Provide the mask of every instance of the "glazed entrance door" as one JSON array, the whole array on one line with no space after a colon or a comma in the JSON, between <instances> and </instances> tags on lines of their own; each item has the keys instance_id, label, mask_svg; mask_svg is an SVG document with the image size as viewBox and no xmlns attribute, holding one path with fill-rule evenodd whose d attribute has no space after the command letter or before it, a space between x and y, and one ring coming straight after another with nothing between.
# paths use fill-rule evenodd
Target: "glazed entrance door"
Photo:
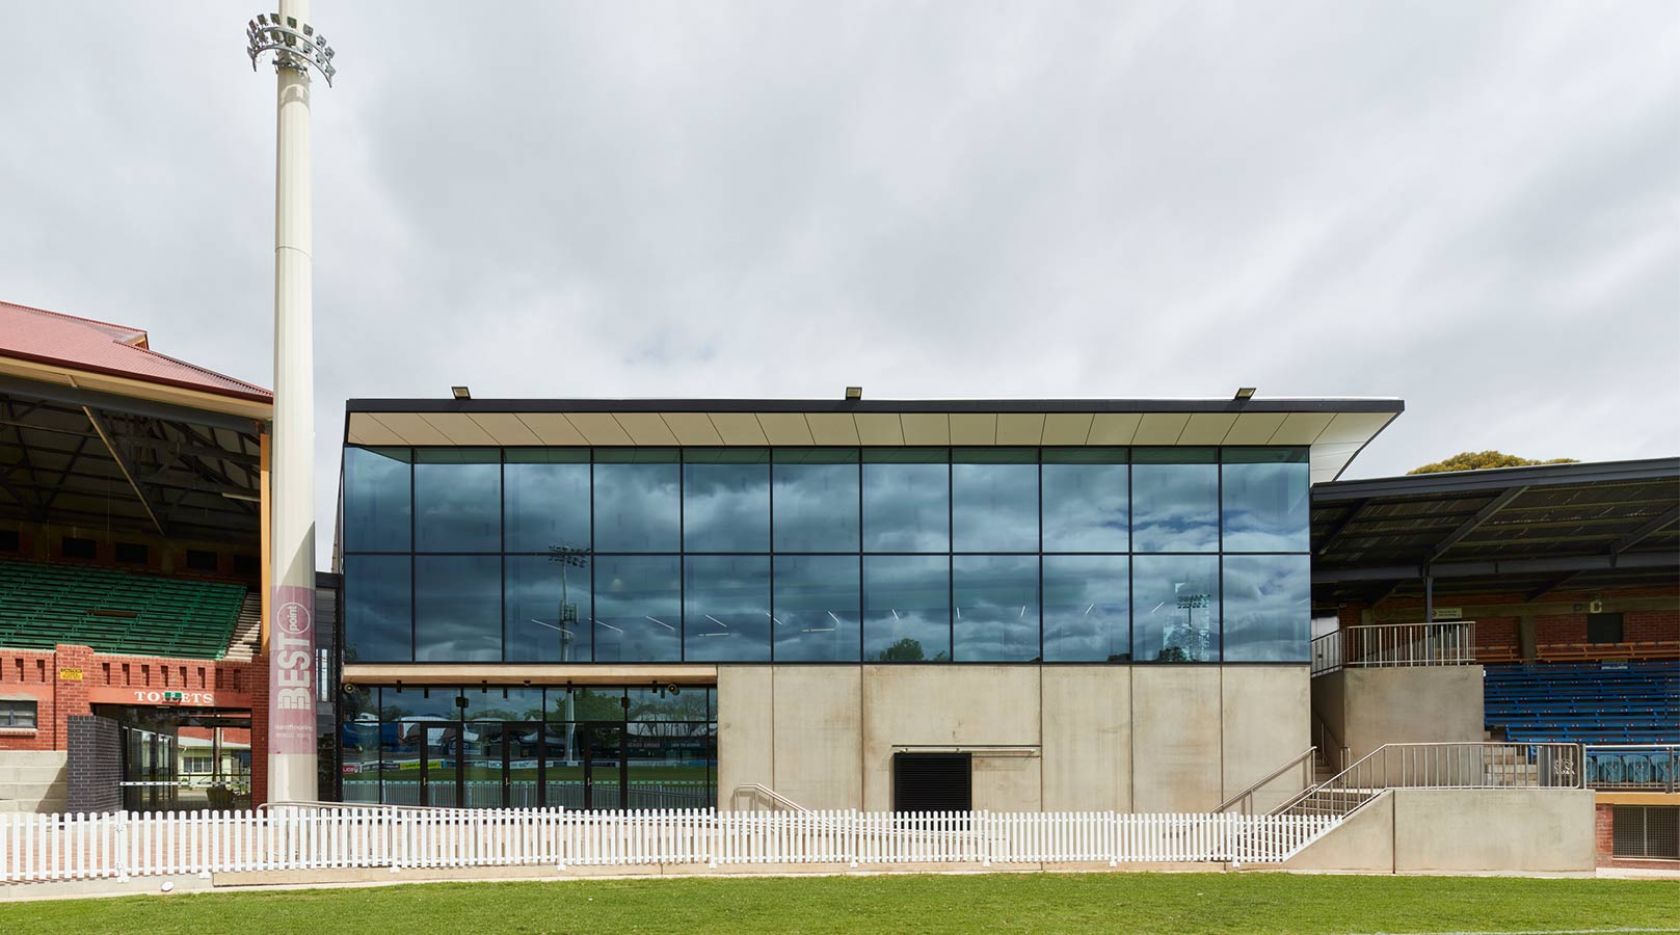
<instances>
[{"instance_id":1,"label":"glazed entrance door","mask_svg":"<svg viewBox=\"0 0 1680 935\"><path fill-rule=\"evenodd\" d=\"M583 808L597 810L613 810L625 807L625 788L627 784L627 763L624 753L624 724L608 722L595 722L577 725L584 757L583 770Z\"/></svg>"}]
</instances>

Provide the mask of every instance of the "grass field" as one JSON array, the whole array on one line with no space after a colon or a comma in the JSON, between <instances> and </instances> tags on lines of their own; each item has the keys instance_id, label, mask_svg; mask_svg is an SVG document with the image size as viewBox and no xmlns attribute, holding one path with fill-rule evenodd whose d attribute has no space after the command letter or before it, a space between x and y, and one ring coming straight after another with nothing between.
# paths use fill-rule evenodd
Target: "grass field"
<instances>
[{"instance_id":1,"label":"grass field","mask_svg":"<svg viewBox=\"0 0 1680 935\"><path fill-rule=\"evenodd\" d=\"M1680 882L1576 879L1314 876L1263 873L1193 874L1003 874L848 877L610 880L412 885L374 888L186 895L0 905L0 933L157 933L282 932L315 935L342 932L598 933L843 932L1254 932L1258 933L1680 931Z\"/></svg>"}]
</instances>

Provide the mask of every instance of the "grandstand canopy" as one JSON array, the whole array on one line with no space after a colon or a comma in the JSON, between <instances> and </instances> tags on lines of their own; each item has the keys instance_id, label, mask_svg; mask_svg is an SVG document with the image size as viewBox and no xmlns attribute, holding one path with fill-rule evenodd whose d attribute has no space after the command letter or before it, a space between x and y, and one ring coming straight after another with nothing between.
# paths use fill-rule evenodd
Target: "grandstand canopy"
<instances>
[{"instance_id":1,"label":"grandstand canopy","mask_svg":"<svg viewBox=\"0 0 1680 935\"><path fill-rule=\"evenodd\" d=\"M1478 592L1519 593L1534 601L1554 591L1628 586L1680 584L1680 457L1648 460L1547 465L1323 483L1312 488L1313 598L1320 607L1422 593L1427 574L1437 595Z\"/></svg>"},{"instance_id":2,"label":"grandstand canopy","mask_svg":"<svg viewBox=\"0 0 1680 935\"><path fill-rule=\"evenodd\" d=\"M153 351L143 330L0 302L0 516L31 522L91 525L197 539L245 538L258 532L261 488L259 436L272 411L269 391Z\"/></svg>"}]
</instances>

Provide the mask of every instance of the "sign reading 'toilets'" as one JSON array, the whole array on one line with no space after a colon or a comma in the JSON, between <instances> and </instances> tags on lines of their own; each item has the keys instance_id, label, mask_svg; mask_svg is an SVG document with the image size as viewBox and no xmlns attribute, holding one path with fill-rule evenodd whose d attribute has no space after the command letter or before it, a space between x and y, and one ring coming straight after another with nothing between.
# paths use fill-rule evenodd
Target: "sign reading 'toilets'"
<instances>
[{"instance_id":1,"label":"sign reading 'toilets'","mask_svg":"<svg viewBox=\"0 0 1680 935\"><path fill-rule=\"evenodd\" d=\"M315 752L314 667L313 587L277 586L271 592L272 623L270 633L270 697L269 748L273 754L309 754Z\"/></svg>"}]
</instances>

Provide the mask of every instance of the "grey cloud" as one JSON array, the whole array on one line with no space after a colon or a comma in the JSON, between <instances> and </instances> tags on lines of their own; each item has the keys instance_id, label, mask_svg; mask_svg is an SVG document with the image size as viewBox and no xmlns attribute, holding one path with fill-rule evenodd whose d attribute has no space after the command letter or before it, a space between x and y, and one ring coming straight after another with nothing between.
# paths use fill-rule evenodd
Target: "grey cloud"
<instances>
[{"instance_id":1,"label":"grey cloud","mask_svg":"<svg viewBox=\"0 0 1680 935\"><path fill-rule=\"evenodd\" d=\"M442 394L456 382L484 395L833 395L858 382L872 395L1223 395L1241 383L1267 394L1402 395L1410 411L1355 463L1355 474L1394 473L1467 447L1600 459L1680 451L1673 366L1680 338L1680 18L1668 2L1485 4L670 4L440 6L317 2L312 15L340 49L341 79L315 96L318 514L330 529L344 397ZM241 47L244 13L208 1L139 8L56 3L14 11L0 44L12 78L0 90L9 145L0 149L0 275L6 299L149 327L159 349L254 380L268 380L272 257L272 75L251 75Z\"/></svg>"}]
</instances>

